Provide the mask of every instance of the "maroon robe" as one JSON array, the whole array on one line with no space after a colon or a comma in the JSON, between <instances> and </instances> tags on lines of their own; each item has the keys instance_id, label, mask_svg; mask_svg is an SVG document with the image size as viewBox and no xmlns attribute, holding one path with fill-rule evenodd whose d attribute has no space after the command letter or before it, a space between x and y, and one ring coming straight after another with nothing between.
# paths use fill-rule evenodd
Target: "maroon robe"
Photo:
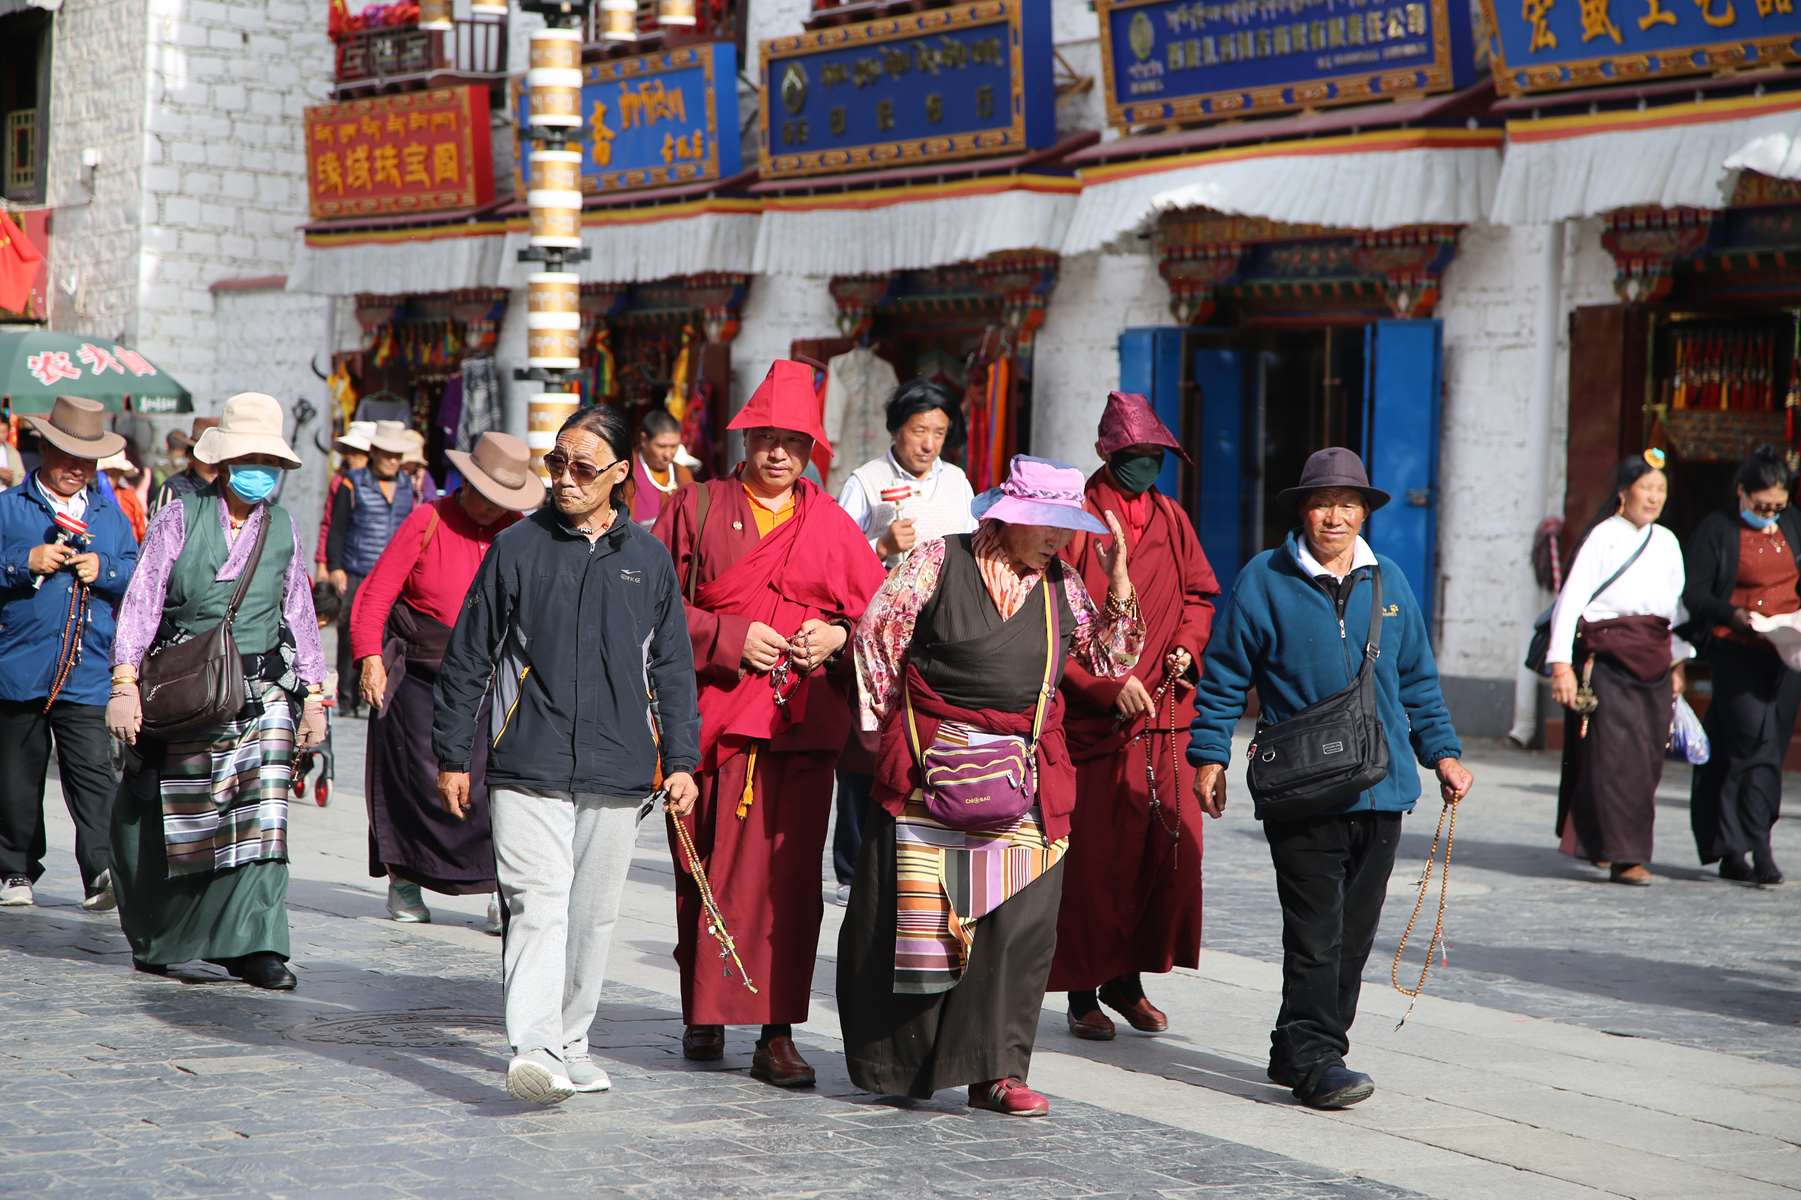
<instances>
[{"instance_id":1,"label":"maroon robe","mask_svg":"<svg viewBox=\"0 0 1801 1200\"><path fill-rule=\"evenodd\" d=\"M685 606L698 678L702 722L700 798L687 821L716 898L757 994L722 972L698 891L673 835L670 848L677 867L677 947L685 1023L706 1025L798 1023L807 1018L822 907L820 864L831 806L835 764L850 727L850 654L841 654L835 669L792 677L788 705L776 705L770 675L739 670L750 623L759 620L790 636L808 619L856 621L883 579L882 567L860 531L834 502L808 481L795 484L795 515L761 538L740 481L731 478L695 485L669 497L654 530L669 550L686 591L693 571L694 599ZM743 819L736 815L754 751L753 803ZM697 528L698 492L710 491L704 529Z\"/></svg>"},{"instance_id":2,"label":"maroon robe","mask_svg":"<svg viewBox=\"0 0 1801 1200\"><path fill-rule=\"evenodd\" d=\"M1059 920L1057 950L1047 987L1052 991L1089 990L1122 975L1197 966L1202 927L1202 815L1192 793L1195 770L1186 760L1188 730L1195 716L1193 679L1209 637L1218 583L1187 517L1175 502L1152 490L1147 524L1135 542L1129 542L1129 567L1148 637L1134 674L1154 696L1163 677L1166 656L1178 646L1188 650L1195 664L1177 689L1174 746L1168 732L1150 732L1151 721L1118 722L1114 702L1126 681L1096 677L1071 662L1062 681L1069 749L1077 769L1077 794ZM1079 537L1065 554L1094 595L1105 595L1108 584L1095 537ZM1103 470L1088 480L1086 508L1101 518L1119 495ZM1151 812L1145 759L1147 740L1156 761L1161 814ZM1158 727L1168 730L1167 707L1160 705ZM1179 830L1179 842L1166 831L1173 825Z\"/></svg>"}]
</instances>

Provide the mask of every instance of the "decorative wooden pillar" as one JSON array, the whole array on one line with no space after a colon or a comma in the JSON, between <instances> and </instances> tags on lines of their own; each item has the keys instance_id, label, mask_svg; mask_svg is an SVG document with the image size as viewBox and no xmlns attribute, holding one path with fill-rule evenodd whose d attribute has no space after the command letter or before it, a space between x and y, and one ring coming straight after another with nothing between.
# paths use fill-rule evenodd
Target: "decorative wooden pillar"
<instances>
[{"instance_id":1,"label":"decorative wooden pillar","mask_svg":"<svg viewBox=\"0 0 1801 1200\"><path fill-rule=\"evenodd\" d=\"M1666 298L1674 285L1674 266L1700 253L1709 243L1717 213L1711 209L1645 207L1618 210L1606 215L1602 243L1616 263L1615 293L1628 304L1652 304Z\"/></svg>"}]
</instances>

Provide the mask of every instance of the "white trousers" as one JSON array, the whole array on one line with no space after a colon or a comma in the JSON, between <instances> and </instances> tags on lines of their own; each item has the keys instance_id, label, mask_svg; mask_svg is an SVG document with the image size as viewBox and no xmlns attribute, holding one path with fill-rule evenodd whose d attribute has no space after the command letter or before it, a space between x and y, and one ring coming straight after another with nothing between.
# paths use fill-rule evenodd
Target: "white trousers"
<instances>
[{"instance_id":1,"label":"white trousers","mask_svg":"<svg viewBox=\"0 0 1801 1200\"><path fill-rule=\"evenodd\" d=\"M564 1061L588 1056L588 1034L600 999L607 958L633 850L642 798L592 793L540 793L500 787L491 790L492 827L500 893L508 910L503 956L503 984L506 1034L516 1055L542 1049Z\"/></svg>"}]
</instances>

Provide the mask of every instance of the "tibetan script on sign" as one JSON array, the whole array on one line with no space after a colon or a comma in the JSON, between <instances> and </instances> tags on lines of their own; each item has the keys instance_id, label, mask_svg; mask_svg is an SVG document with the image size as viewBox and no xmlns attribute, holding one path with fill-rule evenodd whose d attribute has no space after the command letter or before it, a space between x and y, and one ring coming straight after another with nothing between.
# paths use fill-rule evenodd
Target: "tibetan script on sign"
<instances>
[{"instance_id":1,"label":"tibetan script on sign","mask_svg":"<svg viewBox=\"0 0 1801 1200\"><path fill-rule=\"evenodd\" d=\"M315 218L408 214L477 207L494 199L486 88L464 85L311 107L305 113L310 211Z\"/></svg>"},{"instance_id":2,"label":"tibetan script on sign","mask_svg":"<svg viewBox=\"0 0 1801 1200\"><path fill-rule=\"evenodd\" d=\"M1496 83L1503 94L1521 94L1801 62L1801 0L1483 0L1489 24L1497 31Z\"/></svg>"},{"instance_id":3,"label":"tibetan script on sign","mask_svg":"<svg viewBox=\"0 0 1801 1200\"><path fill-rule=\"evenodd\" d=\"M1236 116L1427 94L1467 86L1475 76L1469 12L1464 0L1098 0L1109 124L1121 127Z\"/></svg>"}]
</instances>

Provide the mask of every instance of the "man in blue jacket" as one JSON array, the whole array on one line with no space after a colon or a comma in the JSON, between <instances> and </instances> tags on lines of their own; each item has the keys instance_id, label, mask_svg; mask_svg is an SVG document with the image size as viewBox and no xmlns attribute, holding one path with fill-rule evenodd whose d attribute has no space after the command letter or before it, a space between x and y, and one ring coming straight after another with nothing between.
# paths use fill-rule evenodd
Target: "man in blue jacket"
<instances>
[{"instance_id":1,"label":"man in blue jacket","mask_svg":"<svg viewBox=\"0 0 1801 1200\"><path fill-rule=\"evenodd\" d=\"M115 502L95 485L96 461L122 451L125 439L104 429L104 406L86 399L59 397L49 418L27 417L42 438L41 465L17 486L0 495L0 906L32 905L47 846L42 801L53 735L65 802L76 825L76 857L83 879L86 909L110 909L114 903L110 877L110 814L116 783L103 712L109 696L109 663L117 612L139 552L129 521Z\"/></svg>"},{"instance_id":2,"label":"man in blue jacket","mask_svg":"<svg viewBox=\"0 0 1801 1200\"><path fill-rule=\"evenodd\" d=\"M1379 570L1384 602L1381 640L1373 674L1380 720L1388 742L1390 767L1386 778L1339 811L1311 819L1265 822L1284 920L1284 999L1273 1031L1268 1076L1310 1107L1330 1110L1359 1103L1375 1091L1371 1078L1344 1066L1365 962L1370 953L1397 847L1402 815L1412 810L1421 788L1411 758L1435 770L1445 802L1460 801L1473 783L1443 699L1422 612L1399 566L1373 552L1360 534L1369 513L1390 499L1369 485L1362 461L1349 449L1333 447L1310 456L1299 485L1280 497L1299 506L1300 526L1281 547L1259 554L1242 571L1205 654L1188 758L1198 766L1195 795L1210 816L1222 814L1233 730L1254 687L1261 704L1260 725L1274 725L1351 684L1363 659L1361 640L1371 621L1372 574Z\"/></svg>"}]
</instances>

